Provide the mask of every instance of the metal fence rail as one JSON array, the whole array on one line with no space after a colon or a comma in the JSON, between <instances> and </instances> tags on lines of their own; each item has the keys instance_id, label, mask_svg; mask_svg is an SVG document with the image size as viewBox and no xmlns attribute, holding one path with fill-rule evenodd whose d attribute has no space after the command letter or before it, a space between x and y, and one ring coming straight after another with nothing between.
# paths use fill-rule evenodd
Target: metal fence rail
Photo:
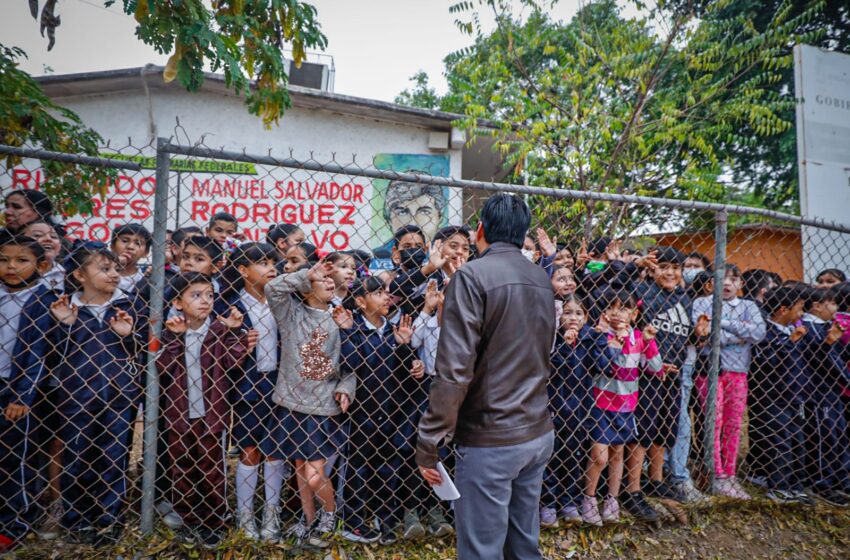
<instances>
[{"instance_id":1,"label":"metal fence rail","mask_svg":"<svg viewBox=\"0 0 850 560\"><path fill-rule=\"evenodd\" d=\"M850 227L758 208L607 193L593 193L450 178L439 156L415 160L395 155L363 165L295 156L281 157L182 145L160 138L155 145L105 150L99 158L0 145L0 154L25 158L18 166L0 168L7 226L0 253L36 240L50 266L11 313L16 285L4 271L4 326L0 434L3 532L108 544L117 541L126 525L175 531L175 538L210 545L224 533L267 541L287 540L319 548L336 538L365 541L450 534L451 509L436 499L417 473L413 458L417 421L425 409L440 327L443 291L452 274L476 254L469 229L484 193L505 192L529 195L530 204L553 204L542 223L534 222L523 250L551 276L559 323L549 387L557 445L543 484L541 518L544 524L593 519L590 495L618 497L625 513L652 518L675 500L710 507L709 494L741 500L755 495L783 503L821 501L841 506L850 490L848 443L850 304L845 274L850 268ZM620 410L629 424L616 428L597 388L607 386L598 356L620 348L608 316L619 305L634 306L633 338L658 347L665 367L658 371L640 370L634 410ZM55 228L49 210L26 195L42 182L38 159L122 170L89 216L64 216L64 229ZM586 238L567 213L572 200L616 205L634 220L617 239ZM685 222L696 213L713 215L713 230L669 232L637 221L643 209L668 208L670 221ZM592 459L600 446L625 446L626 466L610 463L597 482ZM627 292L630 302L611 303L610 292ZM208 302L195 309L189 293ZM98 284L98 270L113 280ZM622 486L611 474L623 468Z\"/></svg>"}]
</instances>

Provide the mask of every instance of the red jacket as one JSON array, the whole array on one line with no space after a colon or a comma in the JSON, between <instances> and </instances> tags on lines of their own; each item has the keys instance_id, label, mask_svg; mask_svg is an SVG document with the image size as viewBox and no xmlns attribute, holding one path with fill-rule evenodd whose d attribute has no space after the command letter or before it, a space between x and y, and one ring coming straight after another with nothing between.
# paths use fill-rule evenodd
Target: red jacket
<instances>
[{"instance_id":1,"label":"red jacket","mask_svg":"<svg viewBox=\"0 0 850 560\"><path fill-rule=\"evenodd\" d=\"M245 334L239 335L217 320L212 320L203 342L200 356L203 384L205 419L208 430L213 433L219 432L226 428L229 414L229 403L227 397L230 386L228 374L236 365L240 364L248 353ZM163 336L163 349L157 359L157 367L160 374L161 386L165 396L163 413L166 419L168 428L182 433L189 429L189 408L185 359L185 337L165 330Z\"/></svg>"}]
</instances>

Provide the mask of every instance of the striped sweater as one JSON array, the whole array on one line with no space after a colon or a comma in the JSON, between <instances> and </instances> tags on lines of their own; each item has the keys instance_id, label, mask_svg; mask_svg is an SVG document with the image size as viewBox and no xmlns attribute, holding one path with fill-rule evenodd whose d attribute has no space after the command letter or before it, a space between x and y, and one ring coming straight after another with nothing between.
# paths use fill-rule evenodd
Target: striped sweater
<instances>
[{"instance_id":1,"label":"striped sweater","mask_svg":"<svg viewBox=\"0 0 850 560\"><path fill-rule=\"evenodd\" d=\"M613 338L613 334L600 336L596 353L598 373L594 380L595 407L605 410L622 413L633 413L638 401L638 378L641 371L658 376L663 375L662 360L655 340L645 341L640 330L632 329L621 349L611 347L608 342Z\"/></svg>"}]
</instances>

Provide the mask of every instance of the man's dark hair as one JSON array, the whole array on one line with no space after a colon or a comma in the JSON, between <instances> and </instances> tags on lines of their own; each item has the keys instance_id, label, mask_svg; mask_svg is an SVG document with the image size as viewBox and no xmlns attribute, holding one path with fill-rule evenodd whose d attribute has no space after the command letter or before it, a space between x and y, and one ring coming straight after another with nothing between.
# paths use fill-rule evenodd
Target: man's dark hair
<instances>
[{"instance_id":1,"label":"man's dark hair","mask_svg":"<svg viewBox=\"0 0 850 560\"><path fill-rule=\"evenodd\" d=\"M790 308L794 306L797 301L808 299L808 290L804 289L800 284L795 285L785 285L774 288L766 293L762 305L762 310L769 315L773 315L782 307Z\"/></svg>"},{"instance_id":2,"label":"man's dark hair","mask_svg":"<svg viewBox=\"0 0 850 560\"><path fill-rule=\"evenodd\" d=\"M229 213L225 212L217 212L210 218L209 225L211 228L217 221L221 221L229 223L238 224L236 217Z\"/></svg>"},{"instance_id":3,"label":"man's dark hair","mask_svg":"<svg viewBox=\"0 0 850 560\"><path fill-rule=\"evenodd\" d=\"M179 297L191 286L197 284L206 284L212 286L212 279L206 275L196 272L183 272L178 275L170 282L170 286L172 299L175 299Z\"/></svg>"},{"instance_id":4,"label":"man's dark hair","mask_svg":"<svg viewBox=\"0 0 850 560\"><path fill-rule=\"evenodd\" d=\"M222 246L210 237L201 235L197 235L185 239L186 246L193 246L207 253L213 262L217 263L224 258L224 251Z\"/></svg>"},{"instance_id":5,"label":"man's dark hair","mask_svg":"<svg viewBox=\"0 0 850 560\"><path fill-rule=\"evenodd\" d=\"M198 227L194 226L187 226L176 229L172 234L171 242L178 246L182 245L183 241L192 234L202 234L202 230Z\"/></svg>"},{"instance_id":6,"label":"man's dark hair","mask_svg":"<svg viewBox=\"0 0 850 560\"><path fill-rule=\"evenodd\" d=\"M519 196L499 193L487 199L480 213L480 221L482 225L485 239L488 243L504 242L522 248L526 234L530 225L531 219L529 208Z\"/></svg>"},{"instance_id":7,"label":"man's dark hair","mask_svg":"<svg viewBox=\"0 0 850 560\"><path fill-rule=\"evenodd\" d=\"M419 226L412 224L408 224L397 229L394 233L393 238L396 244L400 243L401 239L405 236L409 234L415 234L420 236L424 243L428 242L423 231Z\"/></svg>"},{"instance_id":8,"label":"man's dark hair","mask_svg":"<svg viewBox=\"0 0 850 560\"><path fill-rule=\"evenodd\" d=\"M145 241L146 249L150 250L152 243L152 237L150 231L142 225L137 223L129 223L116 226L112 233L111 244L115 243L116 239L122 235L136 235L140 237Z\"/></svg>"},{"instance_id":9,"label":"man's dark hair","mask_svg":"<svg viewBox=\"0 0 850 560\"><path fill-rule=\"evenodd\" d=\"M275 225L269 229L266 235L267 241L274 246L279 240L284 239L301 228L295 224L285 223Z\"/></svg>"}]
</instances>

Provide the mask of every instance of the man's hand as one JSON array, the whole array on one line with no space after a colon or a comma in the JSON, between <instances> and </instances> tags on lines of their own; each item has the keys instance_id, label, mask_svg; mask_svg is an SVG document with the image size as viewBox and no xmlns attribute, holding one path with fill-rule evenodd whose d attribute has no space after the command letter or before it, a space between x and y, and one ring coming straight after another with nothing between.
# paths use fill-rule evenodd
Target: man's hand
<instances>
[{"instance_id":1,"label":"man's hand","mask_svg":"<svg viewBox=\"0 0 850 560\"><path fill-rule=\"evenodd\" d=\"M438 470L434 468L430 468L419 466L420 473L423 477L430 485L434 486L442 484L442 478Z\"/></svg>"}]
</instances>

